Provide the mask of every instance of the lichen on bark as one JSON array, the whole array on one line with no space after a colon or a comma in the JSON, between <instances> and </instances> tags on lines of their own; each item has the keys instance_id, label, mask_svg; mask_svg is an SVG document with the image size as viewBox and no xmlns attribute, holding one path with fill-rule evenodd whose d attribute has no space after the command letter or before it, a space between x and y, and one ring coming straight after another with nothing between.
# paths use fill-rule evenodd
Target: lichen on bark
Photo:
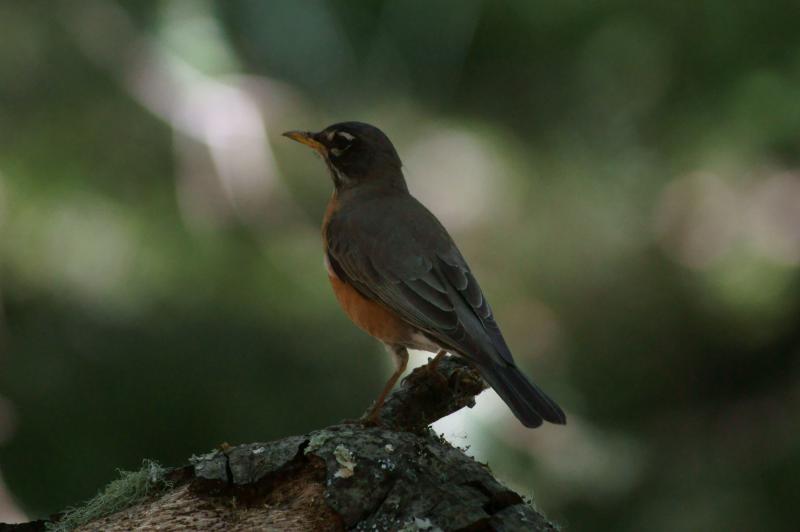
<instances>
[{"instance_id":1,"label":"lichen on bark","mask_svg":"<svg viewBox=\"0 0 800 532\"><path fill-rule=\"evenodd\" d=\"M99 530L160 529L341 531L345 530L398 531L523 531L552 530L556 528L519 495L495 480L487 466L479 463L429 430L429 423L474 402L474 396L486 387L477 373L461 360L448 356L433 370L422 367L412 372L388 399L377 426L365 426L358 422L342 423L308 433L271 442L230 445L190 458L189 465L168 471L161 469L148 491L119 489L124 485L112 483L104 493L125 493L128 498L95 499L47 525L60 529ZM142 474L132 473L126 479L147 479ZM98 504L101 499L115 504Z\"/></svg>"}]
</instances>

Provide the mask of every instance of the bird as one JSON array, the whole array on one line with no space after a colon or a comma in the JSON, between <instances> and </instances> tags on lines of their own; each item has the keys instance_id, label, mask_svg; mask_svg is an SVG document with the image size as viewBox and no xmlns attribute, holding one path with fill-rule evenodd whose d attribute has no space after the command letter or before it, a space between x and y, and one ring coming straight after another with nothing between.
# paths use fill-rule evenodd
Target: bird
<instances>
[{"instance_id":1,"label":"bird","mask_svg":"<svg viewBox=\"0 0 800 532\"><path fill-rule=\"evenodd\" d=\"M517 367L488 302L464 257L441 222L409 192L398 153L389 138L377 127L361 122L350 121L333 124L318 132L294 130L282 134L311 148L325 161L333 182L333 191L323 218L322 231L324 262L335 296L343 310L356 325L383 343L395 359L396 368L366 418L375 423L386 398L408 365L408 348L436 353L433 366L448 353L464 358L497 393L524 426L534 428L546 421L555 424L566 424L566 416L561 408Z\"/></svg>"}]
</instances>

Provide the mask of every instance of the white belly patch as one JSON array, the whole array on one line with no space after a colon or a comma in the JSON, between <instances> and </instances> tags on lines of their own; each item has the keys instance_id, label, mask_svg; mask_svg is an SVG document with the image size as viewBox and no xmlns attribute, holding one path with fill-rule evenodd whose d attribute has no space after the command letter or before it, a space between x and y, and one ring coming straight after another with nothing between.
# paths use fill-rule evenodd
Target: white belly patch
<instances>
[{"instance_id":1,"label":"white belly patch","mask_svg":"<svg viewBox=\"0 0 800 532\"><path fill-rule=\"evenodd\" d=\"M426 351L431 352L437 352L442 348L420 332L414 332L411 336L411 340L408 347L414 349Z\"/></svg>"}]
</instances>

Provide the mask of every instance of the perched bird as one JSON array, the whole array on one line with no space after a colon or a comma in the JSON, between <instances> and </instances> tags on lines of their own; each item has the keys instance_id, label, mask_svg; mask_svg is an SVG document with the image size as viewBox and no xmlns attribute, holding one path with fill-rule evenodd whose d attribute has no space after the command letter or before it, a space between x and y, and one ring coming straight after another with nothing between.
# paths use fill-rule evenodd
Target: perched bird
<instances>
[{"instance_id":1,"label":"perched bird","mask_svg":"<svg viewBox=\"0 0 800 532\"><path fill-rule=\"evenodd\" d=\"M435 363L448 352L461 356L470 362L526 427L538 427L543 420L563 425L567 419L559 406L520 372L495 320L493 313L467 263L446 230L435 216L410 194L403 175L400 158L388 137L376 127L361 122L345 122L331 125L319 133L292 131L283 134L314 149L326 163L335 186L322 223L325 265L336 297L345 312L355 324L384 343L396 359L397 368L367 417L375 422L386 397L406 368L409 348L437 352Z\"/></svg>"}]
</instances>

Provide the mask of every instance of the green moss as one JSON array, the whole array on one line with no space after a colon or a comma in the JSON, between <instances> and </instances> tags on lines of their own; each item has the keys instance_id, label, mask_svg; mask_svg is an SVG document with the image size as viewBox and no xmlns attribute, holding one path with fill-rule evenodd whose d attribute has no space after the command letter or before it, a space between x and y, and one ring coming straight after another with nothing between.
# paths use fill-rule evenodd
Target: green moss
<instances>
[{"instance_id":1,"label":"green moss","mask_svg":"<svg viewBox=\"0 0 800 532\"><path fill-rule=\"evenodd\" d=\"M170 483L164 479L168 471L157 463L149 460L144 460L141 469L136 472L119 470L120 478L111 482L100 492L81 506L69 508L58 522L51 523L47 525L48 530L59 532L72 530L92 521L106 516L127 508L164 489L170 487Z\"/></svg>"}]
</instances>

